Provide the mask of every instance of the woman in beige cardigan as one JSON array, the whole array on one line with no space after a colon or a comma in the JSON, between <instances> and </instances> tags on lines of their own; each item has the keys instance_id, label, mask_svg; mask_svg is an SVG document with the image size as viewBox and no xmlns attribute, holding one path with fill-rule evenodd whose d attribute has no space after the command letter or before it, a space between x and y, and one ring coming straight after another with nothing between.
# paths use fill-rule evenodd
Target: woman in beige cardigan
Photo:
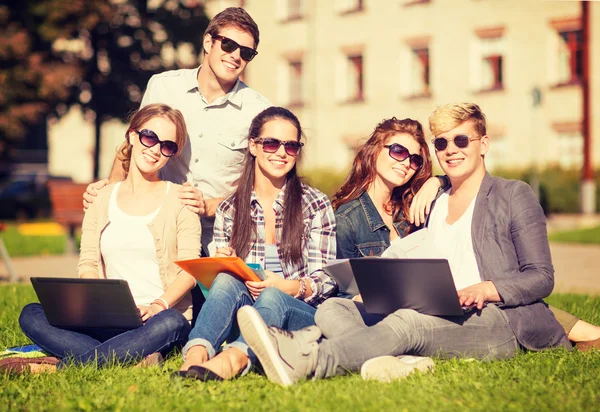
<instances>
[{"instance_id":1,"label":"woman in beige cardigan","mask_svg":"<svg viewBox=\"0 0 600 412\"><path fill-rule=\"evenodd\" d=\"M124 331L95 330L87 333L57 328L49 324L41 306L35 303L25 306L19 320L22 330L34 343L60 360L57 366L61 368L68 359L81 364L93 362L101 365L114 360L121 363L135 362L150 354L164 352L180 342L185 342L190 331L191 307L190 291L196 280L175 265L174 260L200 257L200 224L198 216L181 204L177 194L177 185L159 179L159 170L186 144L187 132L182 114L166 105L156 104L144 107L133 116L123 144L118 154L128 175L124 181L106 186L99 191L97 199L88 209L83 220L80 259L78 269L79 277L125 279L128 283L144 324L140 328ZM34 372L36 364L29 367Z\"/></svg>"}]
</instances>

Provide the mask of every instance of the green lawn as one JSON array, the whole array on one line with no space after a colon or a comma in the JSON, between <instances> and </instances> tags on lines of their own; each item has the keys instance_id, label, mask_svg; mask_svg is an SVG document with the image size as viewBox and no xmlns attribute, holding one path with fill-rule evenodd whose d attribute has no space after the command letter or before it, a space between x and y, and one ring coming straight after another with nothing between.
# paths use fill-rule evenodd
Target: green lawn
<instances>
[{"instance_id":1,"label":"green lawn","mask_svg":"<svg viewBox=\"0 0 600 412\"><path fill-rule=\"evenodd\" d=\"M64 253L66 240L65 235L51 236L26 236L18 232L17 225L9 224L4 232L0 234L4 242L8 252L11 257L26 256L53 255Z\"/></svg>"},{"instance_id":2,"label":"green lawn","mask_svg":"<svg viewBox=\"0 0 600 412\"><path fill-rule=\"evenodd\" d=\"M549 236L550 241L559 242L577 243L592 244L600 244L600 226L597 227L559 232L554 233Z\"/></svg>"},{"instance_id":3,"label":"green lawn","mask_svg":"<svg viewBox=\"0 0 600 412\"><path fill-rule=\"evenodd\" d=\"M600 352L584 353L553 350L539 353L523 353L508 361L484 363L460 360L436 362L436 371L430 374L419 374L391 384L364 382L357 374L315 382L305 382L287 389L271 384L263 376L253 373L236 381L221 383L205 383L169 379L170 374L181 364L177 357L169 358L163 368L136 369L119 367L101 369L73 367L52 375L0 376L0 400L1 410L223 410L290 410L468 410L596 410L600 401ZM28 342L18 328L17 319L21 307L36 298L30 285L2 285L0 291L0 348ZM593 323L600 324L600 299L579 295L553 295L547 301Z\"/></svg>"}]
</instances>

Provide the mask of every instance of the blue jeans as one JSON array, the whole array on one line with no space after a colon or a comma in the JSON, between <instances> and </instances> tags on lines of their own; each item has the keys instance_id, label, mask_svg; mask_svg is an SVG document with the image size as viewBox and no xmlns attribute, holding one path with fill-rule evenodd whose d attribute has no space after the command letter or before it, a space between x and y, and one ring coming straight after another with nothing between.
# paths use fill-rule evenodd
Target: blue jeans
<instances>
[{"instance_id":1,"label":"blue jeans","mask_svg":"<svg viewBox=\"0 0 600 412\"><path fill-rule=\"evenodd\" d=\"M183 315L174 309L165 310L152 317L141 327L126 331L100 330L73 331L55 327L50 325L40 304L32 303L24 307L19 318L19 323L24 334L45 351L62 360L58 366L63 367L66 359L72 359L77 363L83 364L97 362L98 367L113 360L122 363L129 363L138 361L145 356L157 352L165 352L173 348L176 344L185 342L191 327Z\"/></svg>"},{"instance_id":2,"label":"blue jeans","mask_svg":"<svg viewBox=\"0 0 600 412\"><path fill-rule=\"evenodd\" d=\"M401 309L387 316L368 314L362 304L347 299L331 298L322 304L316 314L316 323L325 337L319 345L315 377L320 378L344 374L348 371L358 371L364 362L372 358L387 355L395 356L406 355L453 357L471 357L483 360L505 359L514 356L520 347L504 311L493 304L488 305L479 311L473 311L466 315L453 317L440 317L425 315L409 309Z\"/></svg>"},{"instance_id":3,"label":"blue jeans","mask_svg":"<svg viewBox=\"0 0 600 412\"><path fill-rule=\"evenodd\" d=\"M228 343L225 348L236 347L246 354L249 358L249 364L244 373L256 362L256 358L243 339L237 326L236 314L238 309L246 305L252 305L261 315L267 325L289 330L298 330L315 324L314 317L316 309L308 304L289 295L274 287L265 288L256 301L254 300L243 282L225 273L221 273L215 279L210 289L209 294L201 310L194 327L189 334L189 340L183 349L183 358L190 347L200 345L205 347L210 358L214 357L218 349L226 340Z\"/></svg>"}]
</instances>

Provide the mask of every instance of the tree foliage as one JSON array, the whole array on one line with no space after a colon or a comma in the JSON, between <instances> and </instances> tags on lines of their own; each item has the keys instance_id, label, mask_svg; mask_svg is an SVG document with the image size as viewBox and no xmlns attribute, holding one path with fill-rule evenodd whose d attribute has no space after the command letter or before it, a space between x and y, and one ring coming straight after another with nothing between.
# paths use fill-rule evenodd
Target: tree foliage
<instances>
[{"instance_id":1,"label":"tree foliage","mask_svg":"<svg viewBox=\"0 0 600 412\"><path fill-rule=\"evenodd\" d=\"M8 5L0 7L0 154L3 142L10 142L24 135L28 124L50 114L62 116L72 104L79 104L88 116L95 118L97 147L100 143L99 129L102 122L111 118L125 118L129 112L139 106L145 86L152 75L165 70L197 65L201 46L202 35L208 22L201 4L194 0L10 0Z\"/></svg>"}]
</instances>

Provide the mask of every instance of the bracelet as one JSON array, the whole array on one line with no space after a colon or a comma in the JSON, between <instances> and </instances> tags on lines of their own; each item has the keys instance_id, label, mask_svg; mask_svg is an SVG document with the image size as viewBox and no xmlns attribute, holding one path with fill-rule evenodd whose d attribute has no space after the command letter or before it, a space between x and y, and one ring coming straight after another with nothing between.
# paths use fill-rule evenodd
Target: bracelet
<instances>
[{"instance_id":1,"label":"bracelet","mask_svg":"<svg viewBox=\"0 0 600 412\"><path fill-rule=\"evenodd\" d=\"M307 288L306 281L303 279L299 279L299 289L297 293L294 297L294 298L299 299L303 299Z\"/></svg>"},{"instance_id":2,"label":"bracelet","mask_svg":"<svg viewBox=\"0 0 600 412\"><path fill-rule=\"evenodd\" d=\"M152 303L152 304L156 304L160 306L165 310L169 309L169 306L166 300L162 298L158 297L160 298L156 298Z\"/></svg>"}]
</instances>

